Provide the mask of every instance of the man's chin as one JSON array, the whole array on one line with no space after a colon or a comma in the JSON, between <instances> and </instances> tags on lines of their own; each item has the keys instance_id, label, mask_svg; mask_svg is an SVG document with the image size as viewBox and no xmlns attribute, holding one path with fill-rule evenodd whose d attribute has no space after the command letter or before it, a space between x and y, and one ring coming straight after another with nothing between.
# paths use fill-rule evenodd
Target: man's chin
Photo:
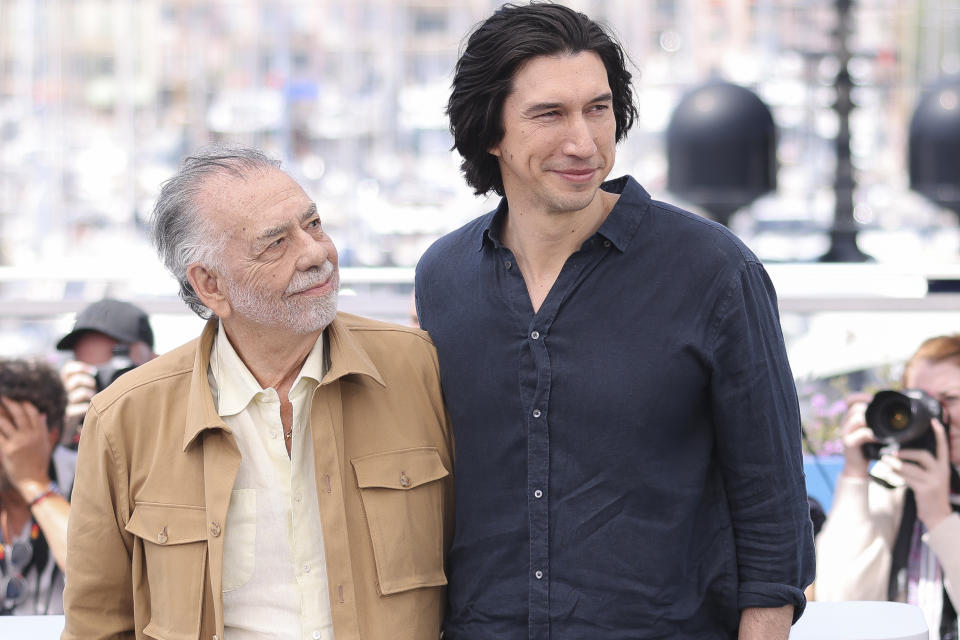
<instances>
[{"instance_id":1,"label":"man's chin","mask_svg":"<svg viewBox=\"0 0 960 640\"><path fill-rule=\"evenodd\" d=\"M338 290L334 290L322 296L310 300L310 304L296 306L303 307L295 312L296 320L290 328L300 334L307 334L324 330L334 319L338 311Z\"/></svg>"},{"instance_id":2,"label":"man's chin","mask_svg":"<svg viewBox=\"0 0 960 640\"><path fill-rule=\"evenodd\" d=\"M567 194L560 195L554 199L552 208L555 213L576 213L588 208L595 200L599 192L599 188L588 192L585 190L584 192Z\"/></svg>"}]
</instances>

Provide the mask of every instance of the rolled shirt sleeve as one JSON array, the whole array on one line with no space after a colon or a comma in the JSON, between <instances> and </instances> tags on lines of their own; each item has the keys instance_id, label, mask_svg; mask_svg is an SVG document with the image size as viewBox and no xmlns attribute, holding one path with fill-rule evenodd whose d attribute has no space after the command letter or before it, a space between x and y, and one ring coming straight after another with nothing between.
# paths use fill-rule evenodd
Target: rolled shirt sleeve
<instances>
[{"instance_id":1,"label":"rolled shirt sleeve","mask_svg":"<svg viewBox=\"0 0 960 640\"><path fill-rule=\"evenodd\" d=\"M733 274L718 305L713 334L713 372L711 384L718 455L730 505L739 574L739 608L795 606L795 620L805 608L804 588L813 580L815 563L812 531L802 463L799 407L780 327L774 289L761 263L748 260Z\"/></svg>"}]
</instances>

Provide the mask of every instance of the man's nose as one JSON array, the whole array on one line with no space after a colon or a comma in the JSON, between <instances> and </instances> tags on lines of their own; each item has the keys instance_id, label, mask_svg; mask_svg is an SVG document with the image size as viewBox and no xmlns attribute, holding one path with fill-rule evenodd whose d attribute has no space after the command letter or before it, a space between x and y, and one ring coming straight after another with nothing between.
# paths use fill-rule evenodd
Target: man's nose
<instances>
[{"instance_id":1,"label":"man's nose","mask_svg":"<svg viewBox=\"0 0 960 640\"><path fill-rule=\"evenodd\" d=\"M305 271L322 265L329 259L330 249L328 242L313 236L306 232L301 232L300 236L299 251L297 262L297 266L298 270Z\"/></svg>"},{"instance_id":2,"label":"man's nose","mask_svg":"<svg viewBox=\"0 0 960 640\"><path fill-rule=\"evenodd\" d=\"M564 154L579 157L588 157L594 154L598 149L592 129L582 114L578 114L570 117L565 134L566 138L564 142L563 148Z\"/></svg>"}]
</instances>

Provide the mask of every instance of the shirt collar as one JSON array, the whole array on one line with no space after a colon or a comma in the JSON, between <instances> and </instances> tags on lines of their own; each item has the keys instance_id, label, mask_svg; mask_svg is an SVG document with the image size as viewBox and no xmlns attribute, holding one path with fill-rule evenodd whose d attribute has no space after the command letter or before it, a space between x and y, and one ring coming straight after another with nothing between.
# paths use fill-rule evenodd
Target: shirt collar
<instances>
[{"instance_id":1,"label":"shirt collar","mask_svg":"<svg viewBox=\"0 0 960 640\"><path fill-rule=\"evenodd\" d=\"M597 233L613 244L619 251L624 252L635 235L644 216L651 199L646 190L635 180L631 176L627 175L604 183L601 188L610 193L619 193L620 197L608 216L601 225Z\"/></svg>"},{"instance_id":2,"label":"shirt collar","mask_svg":"<svg viewBox=\"0 0 960 640\"><path fill-rule=\"evenodd\" d=\"M600 187L606 192L619 194L620 198L598 230L598 234L609 240L620 252L625 251L636 231L651 199L649 194L632 176L626 175L619 178L604 182ZM495 248L502 246L500 236L503 222L508 210L507 198L501 198L497 209L486 215L487 220L481 226L481 234L478 251L488 242Z\"/></svg>"},{"instance_id":3,"label":"shirt collar","mask_svg":"<svg viewBox=\"0 0 960 640\"><path fill-rule=\"evenodd\" d=\"M482 250L485 243L489 242L494 248L498 248L502 246L500 239L502 225L508 209L507 201L505 197L500 200L496 210L485 215L487 219L483 225L478 250Z\"/></svg>"},{"instance_id":4,"label":"shirt collar","mask_svg":"<svg viewBox=\"0 0 960 640\"><path fill-rule=\"evenodd\" d=\"M210 357L210 367L212 374L211 388L216 401L218 413L221 417L240 413L258 393L264 390L237 354L221 324L218 329L216 338L212 347ZM323 352L323 341L322 336L315 343L291 386L291 393L296 390L301 380L305 378L318 383L322 380L324 367Z\"/></svg>"},{"instance_id":5,"label":"shirt collar","mask_svg":"<svg viewBox=\"0 0 960 640\"><path fill-rule=\"evenodd\" d=\"M187 449L199 434L209 429L220 429L231 434L230 429L218 414L217 407L212 394L208 373L212 348L218 332L218 320L212 317L207 323L199 339L194 343L196 347L187 402L187 419L184 427L183 450ZM324 361L326 369L321 384L329 384L345 376L354 374L367 376L380 385L386 386L381 375L357 337L353 335L353 325L350 314L339 313L324 332L329 356Z\"/></svg>"}]
</instances>

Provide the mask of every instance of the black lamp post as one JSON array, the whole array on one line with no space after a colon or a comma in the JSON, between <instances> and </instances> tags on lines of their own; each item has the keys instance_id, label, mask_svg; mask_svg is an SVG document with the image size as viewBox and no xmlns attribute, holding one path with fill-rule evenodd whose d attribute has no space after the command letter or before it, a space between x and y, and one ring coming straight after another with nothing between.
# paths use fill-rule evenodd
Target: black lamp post
<instances>
[{"instance_id":1,"label":"black lamp post","mask_svg":"<svg viewBox=\"0 0 960 640\"><path fill-rule=\"evenodd\" d=\"M818 259L822 262L862 262L872 260L870 256L860 250L856 240L858 225L853 215L853 194L855 186L850 147L850 113L853 107L851 96L852 81L847 67L851 57L847 44L847 40L850 30L850 16L851 0L835 0L838 14L837 39L838 44L837 55L839 70L835 81L836 93L836 100L833 106L838 117L839 127L835 142L836 156L836 175L834 184L835 198L835 212L833 225L830 232L830 246L827 252Z\"/></svg>"},{"instance_id":2,"label":"black lamp post","mask_svg":"<svg viewBox=\"0 0 960 640\"><path fill-rule=\"evenodd\" d=\"M673 113L666 134L668 166L667 185L671 192L704 209L725 226L734 212L776 187L776 130L770 111L760 98L746 88L725 82L714 81L693 89L683 96Z\"/></svg>"}]
</instances>

